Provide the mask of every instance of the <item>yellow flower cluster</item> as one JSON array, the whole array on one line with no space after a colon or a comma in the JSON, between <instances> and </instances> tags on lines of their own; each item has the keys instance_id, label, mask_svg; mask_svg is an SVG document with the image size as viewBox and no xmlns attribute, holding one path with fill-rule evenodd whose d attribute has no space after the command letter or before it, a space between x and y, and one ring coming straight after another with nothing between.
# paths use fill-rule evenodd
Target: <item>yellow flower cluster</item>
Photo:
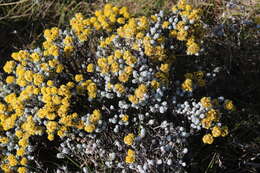
<instances>
[{"instance_id":1,"label":"yellow flower cluster","mask_svg":"<svg viewBox=\"0 0 260 173\"><path fill-rule=\"evenodd\" d=\"M96 126L93 124L87 124L84 128L85 131L89 133L91 133L95 130Z\"/></svg>"},{"instance_id":2,"label":"yellow flower cluster","mask_svg":"<svg viewBox=\"0 0 260 173\"><path fill-rule=\"evenodd\" d=\"M214 126L211 131L212 134L208 134L204 135L202 139L203 143L208 144L212 144L214 141L214 136L215 138L217 137L221 137L219 136L226 137L224 136L228 135L228 129L225 125L224 127Z\"/></svg>"},{"instance_id":3,"label":"yellow flower cluster","mask_svg":"<svg viewBox=\"0 0 260 173\"><path fill-rule=\"evenodd\" d=\"M201 103L203 107L209 108L212 107L211 98L209 97L203 97L202 99L201 97L200 103Z\"/></svg>"},{"instance_id":4,"label":"yellow flower cluster","mask_svg":"<svg viewBox=\"0 0 260 173\"><path fill-rule=\"evenodd\" d=\"M101 121L102 116L101 111L99 109L95 109L89 117L89 122L83 127L86 132L90 133L94 132L94 131L96 128L96 124L97 124L100 119Z\"/></svg>"},{"instance_id":5,"label":"yellow flower cluster","mask_svg":"<svg viewBox=\"0 0 260 173\"><path fill-rule=\"evenodd\" d=\"M179 21L177 24L176 29L170 31L171 35L181 41L187 41L186 43L187 49L187 53L188 55L192 55L197 54L200 50L199 44L195 42L194 35L190 34L186 28L188 27L186 22L182 21ZM180 0L176 6L175 4L172 8L172 11L175 13L179 13L182 17L188 19L190 23L194 23L199 21L200 19L200 13L201 13L199 9L194 9L191 5L187 4L186 0ZM167 25L167 23L163 24L166 25ZM195 26L194 30L196 28Z\"/></svg>"},{"instance_id":6,"label":"yellow flower cluster","mask_svg":"<svg viewBox=\"0 0 260 173\"><path fill-rule=\"evenodd\" d=\"M117 33L120 37L128 39L134 38L141 39L144 37L144 32L148 29L149 23L148 18L144 16L137 18L130 18L128 22L124 26L120 27L117 29Z\"/></svg>"},{"instance_id":7,"label":"yellow flower cluster","mask_svg":"<svg viewBox=\"0 0 260 173\"><path fill-rule=\"evenodd\" d=\"M135 137L133 133L129 133L128 135L124 137L124 143L128 145L132 145L134 141Z\"/></svg>"},{"instance_id":8,"label":"yellow flower cluster","mask_svg":"<svg viewBox=\"0 0 260 173\"><path fill-rule=\"evenodd\" d=\"M91 24L89 19L84 19L83 15L81 13L77 13L74 18L73 17L70 21L70 25L72 29L75 33L80 41L82 42L87 40L89 35L90 35L91 32L90 25Z\"/></svg>"},{"instance_id":9,"label":"yellow flower cluster","mask_svg":"<svg viewBox=\"0 0 260 173\"><path fill-rule=\"evenodd\" d=\"M136 162L135 161L135 156L136 158L135 153L135 151L131 149L128 149L127 156L125 158L125 162L129 164Z\"/></svg>"},{"instance_id":10,"label":"yellow flower cluster","mask_svg":"<svg viewBox=\"0 0 260 173\"><path fill-rule=\"evenodd\" d=\"M43 44L43 46L45 50L43 54L45 55L43 56L50 56L48 55L57 56L59 55L59 49L57 45L55 44L55 40L58 38L59 34L59 28L55 27L54 27L50 29L46 29L44 32L44 36L46 40Z\"/></svg>"},{"instance_id":11,"label":"yellow flower cluster","mask_svg":"<svg viewBox=\"0 0 260 173\"><path fill-rule=\"evenodd\" d=\"M145 36L142 41L143 43L144 51L146 55L150 58L155 61L163 61L167 58L166 53L164 48L160 46L153 46L151 43L151 38L146 36ZM163 39L165 38L161 37L157 39L158 42L162 42L159 40L165 40ZM170 60L169 58L168 61Z\"/></svg>"},{"instance_id":12,"label":"yellow flower cluster","mask_svg":"<svg viewBox=\"0 0 260 173\"><path fill-rule=\"evenodd\" d=\"M203 79L205 75L204 76L204 72L200 71L196 71L198 72L188 73L186 73L185 76L186 80L184 81L182 85L182 89L186 91L190 91L191 92L196 87L194 86L204 87L206 85L206 81L207 80Z\"/></svg>"},{"instance_id":13,"label":"yellow flower cluster","mask_svg":"<svg viewBox=\"0 0 260 173\"><path fill-rule=\"evenodd\" d=\"M3 70L7 73L11 73L15 67L16 64L15 61L7 61L3 68Z\"/></svg>"},{"instance_id":14,"label":"yellow flower cluster","mask_svg":"<svg viewBox=\"0 0 260 173\"><path fill-rule=\"evenodd\" d=\"M130 15L126 7L119 8L111 5L112 4L106 4L103 10L101 10L95 11L94 16L90 18L86 19L85 20L83 16L81 13L77 13L73 19L70 22L71 27L78 37L81 42L86 41L91 33L91 30L95 29L96 30L100 30L102 29L106 31L111 32L113 28L113 26L119 24L119 25L124 24L126 20L130 17Z\"/></svg>"},{"instance_id":15,"label":"yellow flower cluster","mask_svg":"<svg viewBox=\"0 0 260 173\"><path fill-rule=\"evenodd\" d=\"M144 84L140 84L137 89L135 89L134 95L131 95L128 97L129 101L133 103L134 104L136 104L143 100L144 100L144 96L148 91L148 89L146 85Z\"/></svg>"},{"instance_id":16,"label":"yellow flower cluster","mask_svg":"<svg viewBox=\"0 0 260 173\"><path fill-rule=\"evenodd\" d=\"M127 122L129 120L129 116L125 114L126 115L123 115L121 119L123 120L121 121Z\"/></svg>"},{"instance_id":17,"label":"yellow flower cluster","mask_svg":"<svg viewBox=\"0 0 260 173\"><path fill-rule=\"evenodd\" d=\"M91 123L97 123L101 118L101 114L100 110L96 109L96 111L95 109L91 115L90 115L89 119Z\"/></svg>"},{"instance_id":18,"label":"yellow flower cluster","mask_svg":"<svg viewBox=\"0 0 260 173\"><path fill-rule=\"evenodd\" d=\"M60 28L54 27L50 29L46 29L44 32L44 36L47 41L52 41L56 40L59 35L59 29Z\"/></svg>"},{"instance_id":19,"label":"yellow flower cluster","mask_svg":"<svg viewBox=\"0 0 260 173\"><path fill-rule=\"evenodd\" d=\"M235 109L235 107L232 100L226 100L224 104L224 108L229 111L234 111Z\"/></svg>"},{"instance_id":20,"label":"yellow flower cluster","mask_svg":"<svg viewBox=\"0 0 260 173\"><path fill-rule=\"evenodd\" d=\"M67 57L72 53L74 49L73 42L73 38L71 36L67 35L63 40L64 45L65 45L63 50L65 54L65 57Z\"/></svg>"},{"instance_id":21,"label":"yellow flower cluster","mask_svg":"<svg viewBox=\"0 0 260 173\"><path fill-rule=\"evenodd\" d=\"M183 82L182 87L183 90L191 92L193 89L193 84L192 80L188 78L189 79L187 79Z\"/></svg>"},{"instance_id":22,"label":"yellow flower cluster","mask_svg":"<svg viewBox=\"0 0 260 173\"><path fill-rule=\"evenodd\" d=\"M203 97L200 102L204 108L208 109L208 110L205 114L205 118L202 119L201 122L203 128L212 130L211 131L211 134L206 134L202 139L204 143L208 144L212 144L214 140L214 138L221 137L219 136L226 137L224 136L228 135L228 127L226 126L219 126L216 124L220 122L220 111L216 109L213 108L215 107L219 107L220 105L218 101L218 100L215 99L213 100L212 101L210 97ZM223 108L228 110L232 110L226 108L226 104L228 103L230 104L231 102L233 106L234 106L231 100L226 100L224 103Z\"/></svg>"}]
</instances>

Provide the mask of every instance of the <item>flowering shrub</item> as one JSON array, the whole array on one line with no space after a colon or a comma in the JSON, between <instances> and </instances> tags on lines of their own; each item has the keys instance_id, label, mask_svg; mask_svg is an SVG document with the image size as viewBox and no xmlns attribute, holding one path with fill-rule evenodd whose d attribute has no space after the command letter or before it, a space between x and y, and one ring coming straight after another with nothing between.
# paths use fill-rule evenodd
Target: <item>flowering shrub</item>
<instances>
[{"instance_id":1,"label":"flowering shrub","mask_svg":"<svg viewBox=\"0 0 260 173\"><path fill-rule=\"evenodd\" d=\"M228 128L221 123L222 117L235 109L233 102L222 97L215 99L204 97L197 103L191 93L198 88L206 85L207 80L203 71L186 74L183 83L176 79L175 74L174 62L179 54L198 55L201 51L200 47L203 31L203 24L200 18L200 10L192 7L182 0L166 14L162 11L149 17L143 16L136 17L131 15L126 7L117 7L107 3L103 9L95 12L92 17L86 18L78 12L70 22L71 28L64 30L54 27L43 32L45 40L41 47L31 50L21 50L12 54L13 60L6 62L3 69L6 73L2 76L5 80L1 82L0 105L0 121L1 169L5 172L30 172L27 165L34 162L34 147L29 141L36 136L47 136L48 140L60 139L58 158L72 157L82 163L83 172L87 172L86 166L91 163L96 170L111 168L125 172L129 170L134 170L140 172L150 172L154 170L166 172L183 172L186 165L184 157L188 152L189 143L186 138L200 131L207 131L201 140L206 144L212 144L215 138L228 135Z\"/></svg>"}]
</instances>

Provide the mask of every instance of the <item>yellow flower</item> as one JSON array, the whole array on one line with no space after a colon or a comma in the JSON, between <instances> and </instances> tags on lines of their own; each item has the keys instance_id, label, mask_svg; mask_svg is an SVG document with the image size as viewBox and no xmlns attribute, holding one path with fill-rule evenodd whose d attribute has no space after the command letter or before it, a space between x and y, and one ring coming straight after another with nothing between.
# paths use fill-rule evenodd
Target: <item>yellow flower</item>
<instances>
[{"instance_id":1,"label":"yellow flower","mask_svg":"<svg viewBox=\"0 0 260 173\"><path fill-rule=\"evenodd\" d=\"M20 162L21 165L26 165L28 161L27 158L23 157Z\"/></svg>"},{"instance_id":2,"label":"yellow flower","mask_svg":"<svg viewBox=\"0 0 260 173\"><path fill-rule=\"evenodd\" d=\"M182 29L178 32L177 33L177 39L181 41L186 40L187 36L188 36L188 32L183 29ZM197 49L194 48L198 48L196 47L193 46L193 47L189 49L190 48L188 48L190 51L194 49L197 50Z\"/></svg>"},{"instance_id":3,"label":"yellow flower","mask_svg":"<svg viewBox=\"0 0 260 173\"><path fill-rule=\"evenodd\" d=\"M7 73L12 73L16 64L15 61L7 61L3 68L3 70Z\"/></svg>"},{"instance_id":4,"label":"yellow flower","mask_svg":"<svg viewBox=\"0 0 260 173\"><path fill-rule=\"evenodd\" d=\"M160 84L158 81L154 80L151 81L151 86L155 89L159 88Z\"/></svg>"},{"instance_id":5,"label":"yellow flower","mask_svg":"<svg viewBox=\"0 0 260 173\"><path fill-rule=\"evenodd\" d=\"M161 64L160 69L162 71L165 73L169 72L169 64L165 63L167 64Z\"/></svg>"},{"instance_id":6,"label":"yellow flower","mask_svg":"<svg viewBox=\"0 0 260 173\"><path fill-rule=\"evenodd\" d=\"M111 69L112 73L115 73L119 71L119 64L116 62L115 62L111 64Z\"/></svg>"},{"instance_id":7,"label":"yellow flower","mask_svg":"<svg viewBox=\"0 0 260 173\"><path fill-rule=\"evenodd\" d=\"M83 80L84 80L84 78L82 74L79 74L75 75L75 81L79 82Z\"/></svg>"},{"instance_id":8,"label":"yellow flower","mask_svg":"<svg viewBox=\"0 0 260 173\"><path fill-rule=\"evenodd\" d=\"M87 68L87 72L93 72L94 70L94 64L90 63L92 64L88 64Z\"/></svg>"},{"instance_id":9,"label":"yellow flower","mask_svg":"<svg viewBox=\"0 0 260 173\"><path fill-rule=\"evenodd\" d=\"M125 114L126 115L123 115L121 119L123 120L121 121L127 122L129 120L129 116Z\"/></svg>"},{"instance_id":10,"label":"yellow flower","mask_svg":"<svg viewBox=\"0 0 260 173\"><path fill-rule=\"evenodd\" d=\"M60 130L57 131L57 135L61 137L64 137L66 134L67 128L64 126L63 125L60 129Z\"/></svg>"},{"instance_id":11,"label":"yellow flower","mask_svg":"<svg viewBox=\"0 0 260 173\"><path fill-rule=\"evenodd\" d=\"M71 55L69 54L72 53L74 49L74 47L70 45L66 45L63 50L64 50L65 55L67 56Z\"/></svg>"},{"instance_id":12,"label":"yellow flower","mask_svg":"<svg viewBox=\"0 0 260 173\"><path fill-rule=\"evenodd\" d=\"M192 6L190 5L186 5L185 8L186 11L191 11L192 10Z\"/></svg>"},{"instance_id":13,"label":"yellow flower","mask_svg":"<svg viewBox=\"0 0 260 173\"><path fill-rule=\"evenodd\" d=\"M34 84L38 86L42 84L44 80L44 77L42 75L38 74L34 74L33 76L33 80Z\"/></svg>"},{"instance_id":14,"label":"yellow flower","mask_svg":"<svg viewBox=\"0 0 260 173\"><path fill-rule=\"evenodd\" d=\"M235 105L234 107L233 101L229 100L226 100L224 104L224 108L227 110L231 111L235 110Z\"/></svg>"},{"instance_id":15,"label":"yellow flower","mask_svg":"<svg viewBox=\"0 0 260 173\"><path fill-rule=\"evenodd\" d=\"M121 17L117 19L117 23L121 24L125 24L125 18Z\"/></svg>"},{"instance_id":16,"label":"yellow flower","mask_svg":"<svg viewBox=\"0 0 260 173\"><path fill-rule=\"evenodd\" d=\"M28 141L28 137L27 136L23 136L23 138L19 140L18 145L19 143L19 146L23 147L27 147L29 142Z\"/></svg>"},{"instance_id":17,"label":"yellow flower","mask_svg":"<svg viewBox=\"0 0 260 173\"><path fill-rule=\"evenodd\" d=\"M148 21L147 17L143 16L139 18L139 21L138 25L139 29L141 29L142 30L147 28L148 26Z\"/></svg>"},{"instance_id":18,"label":"yellow flower","mask_svg":"<svg viewBox=\"0 0 260 173\"><path fill-rule=\"evenodd\" d=\"M206 118L205 118L201 120L202 126L203 128L208 129L211 127L212 121L210 119Z\"/></svg>"},{"instance_id":19,"label":"yellow flower","mask_svg":"<svg viewBox=\"0 0 260 173\"><path fill-rule=\"evenodd\" d=\"M138 103L138 98L135 96L134 95L130 95L128 98L128 99L131 103L136 104Z\"/></svg>"},{"instance_id":20,"label":"yellow flower","mask_svg":"<svg viewBox=\"0 0 260 173\"><path fill-rule=\"evenodd\" d=\"M74 42L73 41L72 37L67 35L64 39L63 41L65 43L63 44L70 45Z\"/></svg>"},{"instance_id":21,"label":"yellow flower","mask_svg":"<svg viewBox=\"0 0 260 173\"><path fill-rule=\"evenodd\" d=\"M61 73L62 72L64 68L62 64L58 64L56 68L56 72L59 73Z\"/></svg>"},{"instance_id":22,"label":"yellow flower","mask_svg":"<svg viewBox=\"0 0 260 173\"><path fill-rule=\"evenodd\" d=\"M152 21L155 21L153 22L157 21L157 16L153 15L151 17Z\"/></svg>"},{"instance_id":23,"label":"yellow flower","mask_svg":"<svg viewBox=\"0 0 260 173\"><path fill-rule=\"evenodd\" d=\"M172 12L176 13L178 9L176 5L174 5L171 10L172 10Z\"/></svg>"},{"instance_id":24,"label":"yellow flower","mask_svg":"<svg viewBox=\"0 0 260 173\"><path fill-rule=\"evenodd\" d=\"M131 164L129 163L134 163L135 161L135 157L133 156L126 156L125 161L127 162L125 163Z\"/></svg>"},{"instance_id":25,"label":"yellow flower","mask_svg":"<svg viewBox=\"0 0 260 173\"><path fill-rule=\"evenodd\" d=\"M0 112L3 113L5 112L7 107L6 106L5 104L0 103Z\"/></svg>"},{"instance_id":26,"label":"yellow flower","mask_svg":"<svg viewBox=\"0 0 260 173\"><path fill-rule=\"evenodd\" d=\"M68 86L70 88L72 88L76 85L72 82L69 82L65 85Z\"/></svg>"},{"instance_id":27,"label":"yellow flower","mask_svg":"<svg viewBox=\"0 0 260 173\"><path fill-rule=\"evenodd\" d=\"M145 93L146 95L147 91L147 87L143 84L139 85L138 87L135 91L135 96L139 99L143 99Z\"/></svg>"},{"instance_id":28,"label":"yellow flower","mask_svg":"<svg viewBox=\"0 0 260 173\"><path fill-rule=\"evenodd\" d=\"M203 143L208 144L212 144L214 140L214 139L211 134L207 134L205 135L204 135L202 139Z\"/></svg>"},{"instance_id":29,"label":"yellow flower","mask_svg":"<svg viewBox=\"0 0 260 173\"><path fill-rule=\"evenodd\" d=\"M55 105L57 105L61 104L62 99L61 101L61 99L62 98L56 95L54 95L53 97L52 95L52 100Z\"/></svg>"},{"instance_id":30,"label":"yellow flower","mask_svg":"<svg viewBox=\"0 0 260 173\"><path fill-rule=\"evenodd\" d=\"M112 9L115 15L116 13L116 16L119 12L119 8L115 6L115 7L112 8Z\"/></svg>"},{"instance_id":31,"label":"yellow flower","mask_svg":"<svg viewBox=\"0 0 260 173\"><path fill-rule=\"evenodd\" d=\"M116 91L120 92L118 93L123 93L125 90L124 86L122 84L118 83L116 85L115 83L115 87L114 85Z\"/></svg>"},{"instance_id":32,"label":"yellow flower","mask_svg":"<svg viewBox=\"0 0 260 173\"><path fill-rule=\"evenodd\" d=\"M30 56L34 62L38 62L40 59L40 55L37 53L35 52L30 55Z\"/></svg>"},{"instance_id":33,"label":"yellow flower","mask_svg":"<svg viewBox=\"0 0 260 173\"><path fill-rule=\"evenodd\" d=\"M50 87L54 85L54 82L52 80L48 80L47 83L48 86Z\"/></svg>"},{"instance_id":34,"label":"yellow flower","mask_svg":"<svg viewBox=\"0 0 260 173\"><path fill-rule=\"evenodd\" d=\"M8 155L7 159L8 161L10 166L15 166L19 163L18 162L15 156L11 154L9 155Z\"/></svg>"},{"instance_id":35,"label":"yellow flower","mask_svg":"<svg viewBox=\"0 0 260 173\"><path fill-rule=\"evenodd\" d=\"M213 137L217 137L221 136L222 132L221 128L218 126L214 126L212 130L212 133Z\"/></svg>"},{"instance_id":36,"label":"yellow flower","mask_svg":"<svg viewBox=\"0 0 260 173\"><path fill-rule=\"evenodd\" d=\"M109 15L109 20L113 23L115 23L117 20L115 15L111 15L110 17Z\"/></svg>"},{"instance_id":37,"label":"yellow flower","mask_svg":"<svg viewBox=\"0 0 260 173\"><path fill-rule=\"evenodd\" d=\"M25 152L25 149L23 148L19 148L18 150L17 148L16 155L19 156L23 156Z\"/></svg>"},{"instance_id":38,"label":"yellow flower","mask_svg":"<svg viewBox=\"0 0 260 173\"><path fill-rule=\"evenodd\" d=\"M6 81L7 84L11 84L14 83L15 79L15 77L13 76L7 76Z\"/></svg>"},{"instance_id":39,"label":"yellow flower","mask_svg":"<svg viewBox=\"0 0 260 173\"><path fill-rule=\"evenodd\" d=\"M95 123L97 123L97 120L98 122L101 118L101 114L100 110L96 109L95 109L92 114L91 114L89 118L90 122Z\"/></svg>"},{"instance_id":40,"label":"yellow flower","mask_svg":"<svg viewBox=\"0 0 260 173\"><path fill-rule=\"evenodd\" d=\"M133 67L130 66L126 66L124 69L124 70L129 76L133 71Z\"/></svg>"},{"instance_id":41,"label":"yellow flower","mask_svg":"<svg viewBox=\"0 0 260 173\"><path fill-rule=\"evenodd\" d=\"M49 60L48 63L49 66L53 68L58 64L58 61L54 59L53 60Z\"/></svg>"},{"instance_id":42,"label":"yellow flower","mask_svg":"<svg viewBox=\"0 0 260 173\"><path fill-rule=\"evenodd\" d=\"M85 126L84 130L89 133L92 133L95 129L95 125L93 124L89 124Z\"/></svg>"},{"instance_id":43,"label":"yellow flower","mask_svg":"<svg viewBox=\"0 0 260 173\"><path fill-rule=\"evenodd\" d=\"M206 118L211 121L218 121L219 119L219 112L218 111L214 109L211 109L206 113L207 117Z\"/></svg>"},{"instance_id":44,"label":"yellow flower","mask_svg":"<svg viewBox=\"0 0 260 173\"><path fill-rule=\"evenodd\" d=\"M53 141L54 139L54 135L52 134L48 134L48 138L47 136L48 140Z\"/></svg>"},{"instance_id":45,"label":"yellow flower","mask_svg":"<svg viewBox=\"0 0 260 173\"><path fill-rule=\"evenodd\" d=\"M120 74L118 78L120 80L118 81L124 82L124 83L128 81L129 77L130 76L126 73L124 72Z\"/></svg>"},{"instance_id":46,"label":"yellow flower","mask_svg":"<svg viewBox=\"0 0 260 173\"><path fill-rule=\"evenodd\" d=\"M7 164L1 164L1 168L4 172L9 173L13 172L12 171L9 165Z\"/></svg>"},{"instance_id":47,"label":"yellow flower","mask_svg":"<svg viewBox=\"0 0 260 173\"><path fill-rule=\"evenodd\" d=\"M128 149L127 155L131 156L135 156L135 151L131 149Z\"/></svg>"},{"instance_id":48,"label":"yellow flower","mask_svg":"<svg viewBox=\"0 0 260 173\"><path fill-rule=\"evenodd\" d=\"M115 50L114 53L114 57L118 59L121 57L122 57L122 52L119 50Z\"/></svg>"},{"instance_id":49,"label":"yellow flower","mask_svg":"<svg viewBox=\"0 0 260 173\"><path fill-rule=\"evenodd\" d=\"M90 98L96 98L96 93L97 89L96 84L92 82L93 83L91 83L87 86L88 94Z\"/></svg>"},{"instance_id":50,"label":"yellow flower","mask_svg":"<svg viewBox=\"0 0 260 173\"><path fill-rule=\"evenodd\" d=\"M124 137L124 143L128 145L132 145L134 141L135 137L133 133L129 133L128 135Z\"/></svg>"},{"instance_id":51,"label":"yellow flower","mask_svg":"<svg viewBox=\"0 0 260 173\"><path fill-rule=\"evenodd\" d=\"M58 123L54 121L48 121L46 127L49 133L50 132L54 132L58 127Z\"/></svg>"},{"instance_id":52,"label":"yellow flower","mask_svg":"<svg viewBox=\"0 0 260 173\"><path fill-rule=\"evenodd\" d=\"M0 143L5 144L7 144L9 142L9 138L5 137L0 137Z\"/></svg>"},{"instance_id":53,"label":"yellow flower","mask_svg":"<svg viewBox=\"0 0 260 173\"><path fill-rule=\"evenodd\" d=\"M193 89L193 84L192 80L188 78L188 79L185 80L182 85L182 89L186 91L190 91L190 93Z\"/></svg>"},{"instance_id":54,"label":"yellow flower","mask_svg":"<svg viewBox=\"0 0 260 173\"><path fill-rule=\"evenodd\" d=\"M50 55L57 56L59 55L59 50L57 46L56 45L52 45L48 50Z\"/></svg>"},{"instance_id":55,"label":"yellow flower","mask_svg":"<svg viewBox=\"0 0 260 173\"><path fill-rule=\"evenodd\" d=\"M204 72L202 71L196 71L198 72L194 72L194 76L196 80L202 79L204 76Z\"/></svg>"},{"instance_id":56,"label":"yellow flower","mask_svg":"<svg viewBox=\"0 0 260 173\"><path fill-rule=\"evenodd\" d=\"M20 167L17 169L18 173L27 173L27 169L24 167Z\"/></svg>"},{"instance_id":57,"label":"yellow flower","mask_svg":"<svg viewBox=\"0 0 260 173\"><path fill-rule=\"evenodd\" d=\"M128 149L127 156L125 158L125 162L130 164L131 163L135 162L135 151L131 149Z\"/></svg>"},{"instance_id":58,"label":"yellow flower","mask_svg":"<svg viewBox=\"0 0 260 173\"><path fill-rule=\"evenodd\" d=\"M164 21L162 25L162 29L163 27L164 29L168 27L170 23L171 22L165 21Z\"/></svg>"},{"instance_id":59,"label":"yellow flower","mask_svg":"<svg viewBox=\"0 0 260 173\"><path fill-rule=\"evenodd\" d=\"M203 97L202 99L201 97L200 103L201 103L203 107L207 108L212 107L211 100L211 98L209 97Z\"/></svg>"},{"instance_id":60,"label":"yellow flower","mask_svg":"<svg viewBox=\"0 0 260 173\"><path fill-rule=\"evenodd\" d=\"M15 93L12 93L8 95L3 99L8 103L11 103L15 101L16 99L17 98Z\"/></svg>"},{"instance_id":61,"label":"yellow flower","mask_svg":"<svg viewBox=\"0 0 260 173\"><path fill-rule=\"evenodd\" d=\"M199 20L200 18L200 9L196 9L192 10L192 11L189 16L188 15L189 20Z\"/></svg>"},{"instance_id":62,"label":"yellow flower","mask_svg":"<svg viewBox=\"0 0 260 173\"><path fill-rule=\"evenodd\" d=\"M200 46L199 48L198 44L194 43L192 44L191 45L187 47L187 54L189 55L193 55L199 52L200 50Z\"/></svg>"},{"instance_id":63,"label":"yellow flower","mask_svg":"<svg viewBox=\"0 0 260 173\"><path fill-rule=\"evenodd\" d=\"M16 130L15 134L18 138L22 138L23 136L23 132L20 130Z\"/></svg>"},{"instance_id":64,"label":"yellow flower","mask_svg":"<svg viewBox=\"0 0 260 173\"><path fill-rule=\"evenodd\" d=\"M111 55L107 57L107 61L109 65L110 65L115 62L114 60L114 56Z\"/></svg>"},{"instance_id":65,"label":"yellow flower","mask_svg":"<svg viewBox=\"0 0 260 173\"><path fill-rule=\"evenodd\" d=\"M24 77L28 82L32 82L33 80L33 72L29 70L27 70L24 75Z\"/></svg>"}]
</instances>

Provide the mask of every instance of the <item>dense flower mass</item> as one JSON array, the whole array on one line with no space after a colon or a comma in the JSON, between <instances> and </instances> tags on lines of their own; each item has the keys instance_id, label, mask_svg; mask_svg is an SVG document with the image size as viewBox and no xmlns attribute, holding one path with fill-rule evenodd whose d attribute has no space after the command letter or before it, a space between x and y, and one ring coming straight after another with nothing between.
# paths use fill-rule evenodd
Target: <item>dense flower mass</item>
<instances>
[{"instance_id":1,"label":"dense flower mass","mask_svg":"<svg viewBox=\"0 0 260 173\"><path fill-rule=\"evenodd\" d=\"M79 12L70 22L71 28L64 30L54 27L43 32L45 40L41 47L31 50L21 50L12 54L13 60L6 62L3 68L6 74L1 84L0 101L0 157L1 169L5 172L31 172L26 165L34 163L34 147L31 143L35 136L46 136L51 141L59 138L61 142L57 156L62 159L66 155L71 157L88 159L81 164L92 163L97 170L102 169L104 163L107 168L112 168L125 172L131 170L142 172L150 172L154 170L169 172L179 171L183 172L186 165L183 159L188 152L188 143L187 138L194 133L204 129L208 132L202 137L202 141L207 144L212 144L214 139L228 134L228 128L221 123L222 117L222 112L228 113L236 109L232 101L221 97L214 99L205 96L198 102L194 101L192 94L193 90L206 85L205 73L201 71L186 74L182 85L174 76L175 72L174 63L179 54L198 55L201 51L200 45L202 24L200 20L200 9L195 9L184 0L180 0L178 4L168 13L161 11L151 16L142 16L134 17L128 11L127 7L117 7L107 3L102 10L98 10L91 17L86 18ZM190 128L186 129L187 125L181 120L188 120ZM75 138L83 140L76 141Z\"/></svg>"}]
</instances>

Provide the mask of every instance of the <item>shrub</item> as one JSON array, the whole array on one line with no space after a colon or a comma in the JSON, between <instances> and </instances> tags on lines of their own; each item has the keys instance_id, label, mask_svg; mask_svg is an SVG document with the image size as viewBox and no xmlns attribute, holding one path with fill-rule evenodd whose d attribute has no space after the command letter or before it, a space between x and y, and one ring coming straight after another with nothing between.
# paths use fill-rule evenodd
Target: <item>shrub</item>
<instances>
[{"instance_id":1,"label":"shrub","mask_svg":"<svg viewBox=\"0 0 260 173\"><path fill-rule=\"evenodd\" d=\"M168 13L160 12L148 17L144 16L132 16L128 11L127 7L117 7L107 3L103 9L95 12L92 17L86 18L78 12L70 22L70 28L64 30L54 27L43 32L45 40L41 47L31 50L21 50L12 54L13 60L7 62L3 68L5 72L1 86L0 103L1 151L1 167L4 172L12 171L20 173L30 171L27 166L34 163L34 147L31 142L36 136L46 137L51 141L55 140L60 143L57 158L71 157L79 162L83 171L87 172L86 166L90 165L96 170L112 169L125 172L131 170L142 172L184 172L186 164L183 157L188 153L189 144L187 139L199 131L206 134L200 139L207 144L212 144L215 138L228 135L228 128L221 123L222 113L227 114L235 109L233 102L222 97L215 99L203 97L198 103L192 95L192 91L199 87L205 86L208 80L203 71L186 74L182 84L175 75L177 71L173 66L178 55L197 55L202 52L201 47L203 32L203 24L200 18L200 9L195 9L182 0Z\"/></svg>"}]
</instances>

